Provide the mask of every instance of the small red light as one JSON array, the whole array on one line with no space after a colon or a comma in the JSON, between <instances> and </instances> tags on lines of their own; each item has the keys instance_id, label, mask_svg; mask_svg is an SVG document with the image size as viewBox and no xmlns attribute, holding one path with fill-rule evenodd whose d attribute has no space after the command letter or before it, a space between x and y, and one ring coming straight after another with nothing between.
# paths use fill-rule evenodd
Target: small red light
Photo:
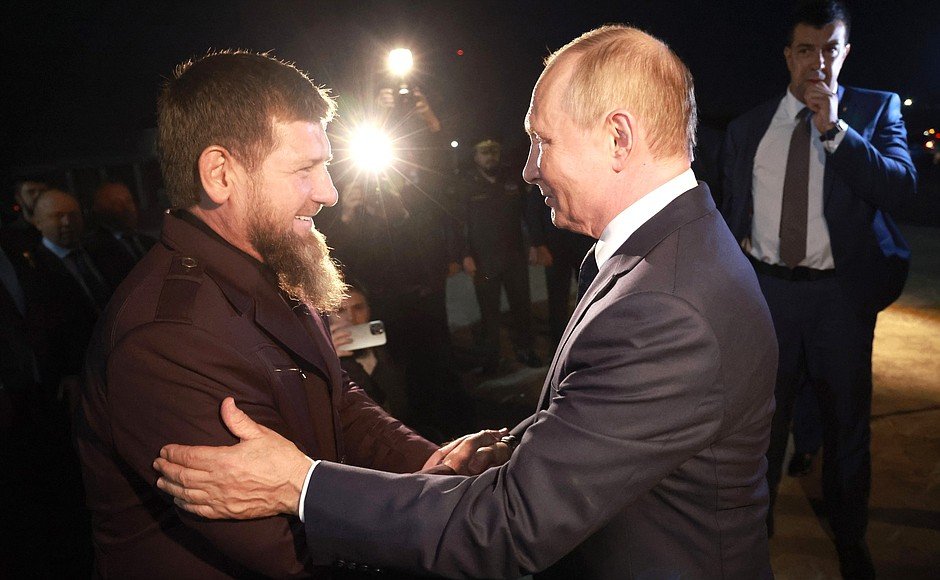
<instances>
[{"instance_id":1,"label":"small red light","mask_svg":"<svg viewBox=\"0 0 940 580\"><path fill-rule=\"evenodd\" d=\"M458 56L462 56L464 55L464 51L462 49L458 49L456 52L456 53Z\"/></svg>"}]
</instances>

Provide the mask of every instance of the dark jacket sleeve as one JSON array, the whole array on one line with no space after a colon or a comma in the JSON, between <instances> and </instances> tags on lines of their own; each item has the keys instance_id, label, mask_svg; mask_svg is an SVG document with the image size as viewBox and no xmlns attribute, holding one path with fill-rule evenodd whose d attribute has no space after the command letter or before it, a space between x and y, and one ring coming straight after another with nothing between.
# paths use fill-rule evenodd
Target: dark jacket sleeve
<instances>
[{"instance_id":1,"label":"dark jacket sleeve","mask_svg":"<svg viewBox=\"0 0 940 580\"><path fill-rule=\"evenodd\" d=\"M171 505L172 499L154 486L158 475L151 465L163 445L170 443L219 446L238 443L221 421L218 409L223 397L234 396L242 410L258 422L291 439L271 399L273 390L263 373L253 371L254 367L246 357L205 331L188 325L182 333L180 324L158 322L139 327L127 335L114 347L107 366L110 430L116 454L141 481L148 495L155 494ZM311 563L303 541L303 530L298 518L282 516L245 521L210 521L176 509L178 522L194 531L227 557L250 571L268 577L293 577L310 575Z\"/></svg>"},{"instance_id":2,"label":"dark jacket sleeve","mask_svg":"<svg viewBox=\"0 0 940 580\"><path fill-rule=\"evenodd\" d=\"M432 453L438 449L437 445L425 439L391 416L368 396L358 385L348 379L348 375L344 369L343 374L345 391L339 411L345 446L346 462L352 465L396 473L407 473L419 471Z\"/></svg>"},{"instance_id":3,"label":"dark jacket sleeve","mask_svg":"<svg viewBox=\"0 0 940 580\"><path fill-rule=\"evenodd\" d=\"M891 93L879 113L871 137L867 138L850 126L836 151L829 157L828 162L837 174L849 187L853 193L875 206L893 212L912 201L916 193L916 172L908 150L906 129L901 114L899 95Z\"/></svg>"},{"instance_id":4,"label":"dark jacket sleeve","mask_svg":"<svg viewBox=\"0 0 940 580\"><path fill-rule=\"evenodd\" d=\"M667 295L648 293L620 302L607 315L588 322L570 355L550 407L529 427L508 463L475 477L386 474L323 462L315 470L304 499L307 539L316 560L327 562L335 558L452 577L512 578L547 568L717 437L725 402L716 378L720 364L716 337L706 321L685 302ZM631 320L631 333L623 333L623 320ZM623 337L613 345L611 337Z\"/></svg>"}]
</instances>

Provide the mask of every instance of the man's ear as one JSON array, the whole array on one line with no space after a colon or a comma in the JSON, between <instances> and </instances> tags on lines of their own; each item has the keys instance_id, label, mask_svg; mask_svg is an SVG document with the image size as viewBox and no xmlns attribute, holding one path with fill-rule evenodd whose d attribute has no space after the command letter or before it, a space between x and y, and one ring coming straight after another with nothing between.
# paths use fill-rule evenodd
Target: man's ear
<instances>
[{"instance_id":1,"label":"man's ear","mask_svg":"<svg viewBox=\"0 0 940 580\"><path fill-rule=\"evenodd\" d=\"M626 168L627 161L636 146L637 126L635 117L625 110L619 109L608 114L606 125L613 145L612 154L613 171L620 172Z\"/></svg>"},{"instance_id":2,"label":"man's ear","mask_svg":"<svg viewBox=\"0 0 940 580\"><path fill-rule=\"evenodd\" d=\"M227 201L234 191L235 183L237 179L236 170L238 163L227 149L218 145L210 145L202 151L198 159L198 168L201 184L209 199L215 204L220 205Z\"/></svg>"}]
</instances>

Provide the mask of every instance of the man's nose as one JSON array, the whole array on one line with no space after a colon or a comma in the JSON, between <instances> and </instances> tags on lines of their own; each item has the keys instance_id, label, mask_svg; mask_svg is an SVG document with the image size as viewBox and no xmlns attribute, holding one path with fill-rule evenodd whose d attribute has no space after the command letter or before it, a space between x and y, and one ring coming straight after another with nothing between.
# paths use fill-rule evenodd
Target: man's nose
<instances>
[{"instance_id":1,"label":"man's nose","mask_svg":"<svg viewBox=\"0 0 940 580\"><path fill-rule=\"evenodd\" d=\"M333 183L331 177L328 172L323 181L314 188L311 195L311 199L322 206L333 207L338 201L338 192Z\"/></svg>"},{"instance_id":2,"label":"man's nose","mask_svg":"<svg viewBox=\"0 0 940 580\"><path fill-rule=\"evenodd\" d=\"M826 60L823 49L818 49L814 53L815 57L812 62L813 64L813 70L824 70L826 66Z\"/></svg>"},{"instance_id":3,"label":"man's nose","mask_svg":"<svg viewBox=\"0 0 940 580\"><path fill-rule=\"evenodd\" d=\"M530 184L535 184L535 180L539 178L538 161L538 157L536 152L535 154L531 148L523 170L523 180Z\"/></svg>"}]
</instances>

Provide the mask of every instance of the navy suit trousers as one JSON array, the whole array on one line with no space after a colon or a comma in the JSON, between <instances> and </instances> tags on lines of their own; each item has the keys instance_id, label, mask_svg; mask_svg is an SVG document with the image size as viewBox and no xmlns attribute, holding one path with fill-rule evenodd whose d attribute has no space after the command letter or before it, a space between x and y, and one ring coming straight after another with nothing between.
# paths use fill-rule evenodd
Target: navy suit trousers
<instances>
[{"instance_id":1,"label":"navy suit trousers","mask_svg":"<svg viewBox=\"0 0 940 580\"><path fill-rule=\"evenodd\" d=\"M837 277L813 281L790 281L759 274L758 279L770 309L780 347L780 357L775 393L777 408L773 419L768 459L768 479L773 503L780 479L795 400L806 378L815 390L819 402L823 428L823 491L830 522L838 544L846 545L864 540L867 524L867 508L871 482L870 424L872 387L871 356L876 314L862 314L845 298Z\"/></svg>"}]
</instances>

